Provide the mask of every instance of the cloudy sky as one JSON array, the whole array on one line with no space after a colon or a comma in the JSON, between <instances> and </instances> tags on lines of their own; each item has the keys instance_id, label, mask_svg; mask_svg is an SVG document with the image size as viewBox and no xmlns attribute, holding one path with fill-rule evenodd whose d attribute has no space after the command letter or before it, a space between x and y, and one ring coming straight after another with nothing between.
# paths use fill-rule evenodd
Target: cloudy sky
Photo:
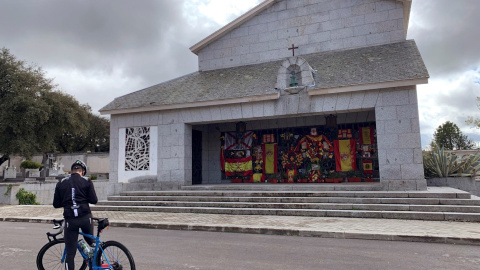
<instances>
[{"instance_id":1,"label":"cloudy sky","mask_svg":"<svg viewBox=\"0 0 480 270\"><path fill-rule=\"evenodd\" d=\"M0 47L6 47L18 58L42 67L61 90L75 96L80 103L89 103L95 112L117 97L171 79L196 71L198 58L188 48L258 4L262 0L144 0L140 1L122 0L42 0L0 0ZM435 129L446 121L454 122L470 137L480 143L480 130L471 128L464 123L468 116L480 117L475 98L480 95L480 0L413 0L408 39L415 39L431 76L429 84L418 86L422 140L423 145L428 144Z\"/></svg>"}]
</instances>

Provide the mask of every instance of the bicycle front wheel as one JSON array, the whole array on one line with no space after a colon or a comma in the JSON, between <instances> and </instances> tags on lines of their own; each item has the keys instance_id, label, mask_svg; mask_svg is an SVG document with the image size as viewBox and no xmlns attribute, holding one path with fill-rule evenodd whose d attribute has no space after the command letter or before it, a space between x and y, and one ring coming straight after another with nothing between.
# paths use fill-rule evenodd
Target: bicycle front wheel
<instances>
[{"instance_id":1,"label":"bicycle front wheel","mask_svg":"<svg viewBox=\"0 0 480 270\"><path fill-rule=\"evenodd\" d=\"M43 246L39 252L37 256L36 262L38 270L62 270L65 268L65 264L62 260L65 250L65 244L63 239L58 239L50 242ZM75 269L85 270L87 266L83 258L78 251L75 260Z\"/></svg>"},{"instance_id":2,"label":"bicycle front wheel","mask_svg":"<svg viewBox=\"0 0 480 270\"><path fill-rule=\"evenodd\" d=\"M106 265L110 265L111 269L118 270L122 269L123 270L135 270L135 264L132 256L128 249L122 244L118 242L114 241L107 241L102 244L102 249L99 250L97 256L97 265L99 266Z\"/></svg>"}]
</instances>

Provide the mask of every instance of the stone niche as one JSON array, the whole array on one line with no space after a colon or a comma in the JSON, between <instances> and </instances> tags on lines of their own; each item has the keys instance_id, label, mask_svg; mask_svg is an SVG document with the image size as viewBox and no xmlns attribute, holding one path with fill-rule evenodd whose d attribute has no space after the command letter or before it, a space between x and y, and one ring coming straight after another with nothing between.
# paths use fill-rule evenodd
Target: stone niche
<instances>
[{"instance_id":1,"label":"stone niche","mask_svg":"<svg viewBox=\"0 0 480 270\"><path fill-rule=\"evenodd\" d=\"M313 86L315 84L314 77L314 71L313 69L304 58L296 56L290 57L284 61L279 69L277 74L277 78L276 89L281 90L283 94L296 94L309 86ZM291 85L293 81L297 84ZM292 76L295 78L292 80Z\"/></svg>"}]
</instances>

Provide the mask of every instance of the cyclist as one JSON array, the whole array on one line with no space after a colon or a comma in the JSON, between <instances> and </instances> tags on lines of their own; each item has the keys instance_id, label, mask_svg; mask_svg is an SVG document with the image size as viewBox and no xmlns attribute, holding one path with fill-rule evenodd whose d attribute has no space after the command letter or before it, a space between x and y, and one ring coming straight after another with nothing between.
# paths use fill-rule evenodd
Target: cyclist
<instances>
[{"instance_id":1,"label":"cyclist","mask_svg":"<svg viewBox=\"0 0 480 270\"><path fill-rule=\"evenodd\" d=\"M64 237L65 241L66 251L65 270L74 270L74 259L77 249L77 242L79 229L88 234L93 234L93 228L92 215L90 209L89 204L96 204L98 200L96 194L92 181L88 178L84 176L87 172L87 167L84 162L77 160L71 165L71 174L67 177L61 180L56 186L54 195L53 206L56 208L64 207L63 213L65 221ZM93 240L84 236L86 242L92 246Z\"/></svg>"}]
</instances>

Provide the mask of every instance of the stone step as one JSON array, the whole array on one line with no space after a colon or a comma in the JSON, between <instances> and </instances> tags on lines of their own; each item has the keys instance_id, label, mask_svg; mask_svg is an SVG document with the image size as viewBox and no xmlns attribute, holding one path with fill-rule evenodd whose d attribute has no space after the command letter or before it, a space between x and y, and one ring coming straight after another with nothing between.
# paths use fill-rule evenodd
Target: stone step
<instances>
[{"instance_id":1,"label":"stone step","mask_svg":"<svg viewBox=\"0 0 480 270\"><path fill-rule=\"evenodd\" d=\"M277 184L261 183L245 184L247 183L239 184L219 184L184 186L180 188L183 190L197 191L206 190L239 190L274 191L278 191L282 190L287 191L380 191L384 190L384 186L378 182L365 182L363 183L343 183L339 184L321 183L299 183L291 184L285 183Z\"/></svg>"},{"instance_id":2,"label":"stone step","mask_svg":"<svg viewBox=\"0 0 480 270\"><path fill-rule=\"evenodd\" d=\"M352 203L375 204L409 204L432 205L480 205L480 200L466 199L430 198L375 198L353 197L235 197L213 196L109 196L107 201L172 201L195 202L246 202L269 203Z\"/></svg>"},{"instance_id":3,"label":"stone step","mask_svg":"<svg viewBox=\"0 0 480 270\"><path fill-rule=\"evenodd\" d=\"M131 191L123 192L118 196L109 196L107 201L100 202L91 209L97 211L130 211L192 213L210 214L249 215L278 215L377 218L417 219L424 220L445 220L480 221L480 199L476 197L472 199L469 193L459 190L448 188L430 188L425 191L409 191L357 190L353 189L345 190L281 190L275 189L269 191L254 189L258 186L252 185L246 189L210 188L170 191Z\"/></svg>"},{"instance_id":4,"label":"stone step","mask_svg":"<svg viewBox=\"0 0 480 270\"><path fill-rule=\"evenodd\" d=\"M215 196L224 197L303 197L347 197L370 198L439 198L462 199L470 199L471 195L469 193L458 190L455 192L433 192L411 191L395 192L397 191L313 191L274 191L270 192L256 191L138 191L124 192L120 193L120 196L207 196L211 197Z\"/></svg>"},{"instance_id":5,"label":"stone step","mask_svg":"<svg viewBox=\"0 0 480 270\"><path fill-rule=\"evenodd\" d=\"M459 221L480 222L480 213L439 212L405 211L391 211L359 210L355 209L351 210L306 209L280 209L258 208L228 208L206 207L173 207L151 206L100 206L92 206L92 211L117 211L140 212L160 212L183 213L216 214L245 215L301 216L328 217L372 218L403 219L429 220L436 221Z\"/></svg>"},{"instance_id":6,"label":"stone step","mask_svg":"<svg viewBox=\"0 0 480 270\"><path fill-rule=\"evenodd\" d=\"M446 205L422 205L400 204L356 204L334 203L273 203L229 202L189 202L167 201L110 201L108 202L100 202L96 205L125 206L140 206L163 207L181 207L204 208L243 208L288 209L314 209L337 210L358 210L381 211L413 211L436 212L480 213L480 206Z\"/></svg>"}]
</instances>

